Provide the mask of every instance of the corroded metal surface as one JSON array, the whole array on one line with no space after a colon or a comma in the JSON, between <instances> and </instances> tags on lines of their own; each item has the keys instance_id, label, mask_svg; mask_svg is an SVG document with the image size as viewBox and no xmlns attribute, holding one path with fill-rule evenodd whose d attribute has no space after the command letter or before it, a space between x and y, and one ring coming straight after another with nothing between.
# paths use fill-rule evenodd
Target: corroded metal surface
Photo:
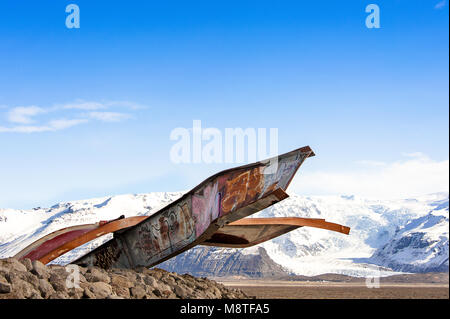
<instances>
[{"instance_id":1,"label":"corroded metal surface","mask_svg":"<svg viewBox=\"0 0 450 319\"><path fill-rule=\"evenodd\" d=\"M99 227L98 223L93 224L87 224L64 228L51 233L39 239L26 247L13 257L20 259L24 258L28 258L32 260L39 260L43 256L49 252L57 248L61 245L78 237L90 231Z\"/></svg>"},{"instance_id":2,"label":"corroded metal surface","mask_svg":"<svg viewBox=\"0 0 450 319\"><path fill-rule=\"evenodd\" d=\"M334 231L349 235L350 228L337 224L328 222L324 219L289 217L283 217L281 218L244 218L229 224L221 228L210 238L202 243L202 245L237 248L243 248L252 246L274 238L298 228L306 226Z\"/></svg>"},{"instance_id":3,"label":"corroded metal surface","mask_svg":"<svg viewBox=\"0 0 450 319\"><path fill-rule=\"evenodd\" d=\"M79 225L65 228L51 233L34 242L15 255L14 257L21 259L24 258L28 258L32 260L38 260L45 264L55 259L65 253L94 239L109 233L133 226L147 218L147 216L134 216L136 217L122 218L110 221L105 221L93 224Z\"/></svg>"},{"instance_id":4,"label":"corroded metal surface","mask_svg":"<svg viewBox=\"0 0 450 319\"><path fill-rule=\"evenodd\" d=\"M160 210L135 226L125 230L114 233L114 239L104 244L93 251L74 262L81 265L93 265L105 268L115 267L120 268L132 268L140 266L153 266L209 239L220 228L229 223L245 217L288 197L285 191L297 170L306 158L315 155L309 147L304 147L279 156L278 155L275 170L269 161L260 162L231 169L221 172L209 178L179 199Z\"/></svg>"}]
</instances>

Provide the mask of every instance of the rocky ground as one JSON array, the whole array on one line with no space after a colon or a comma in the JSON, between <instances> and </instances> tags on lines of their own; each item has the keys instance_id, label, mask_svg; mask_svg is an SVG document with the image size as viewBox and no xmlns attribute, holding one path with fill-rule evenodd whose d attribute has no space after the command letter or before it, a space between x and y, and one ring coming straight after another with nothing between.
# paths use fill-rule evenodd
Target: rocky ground
<instances>
[{"instance_id":1,"label":"rocky ground","mask_svg":"<svg viewBox=\"0 0 450 319\"><path fill-rule=\"evenodd\" d=\"M70 286L74 282L70 280L74 274L62 266L52 265L47 266L38 261L30 261L29 259L19 260L12 258L0 259L0 299L30 298L35 299L79 299L83 298L134 299L166 299L170 298L193 299L240 299L249 297L240 290L228 288L221 284L206 278L197 278L187 274L181 275L156 268L152 269L141 268L133 270L127 269L112 269L107 271L96 267L79 267L79 288Z\"/></svg>"}]
</instances>

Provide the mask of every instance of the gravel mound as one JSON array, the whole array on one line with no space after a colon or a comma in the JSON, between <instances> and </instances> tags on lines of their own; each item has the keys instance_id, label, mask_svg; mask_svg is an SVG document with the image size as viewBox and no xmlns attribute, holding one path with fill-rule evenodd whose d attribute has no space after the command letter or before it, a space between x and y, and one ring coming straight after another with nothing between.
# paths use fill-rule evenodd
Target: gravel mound
<instances>
[{"instance_id":1,"label":"gravel mound","mask_svg":"<svg viewBox=\"0 0 450 319\"><path fill-rule=\"evenodd\" d=\"M47 266L38 261L32 261L28 259L19 260L12 258L0 259L0 299L14 299L18 298L37 299L79 299L83 298L100 299L219 299L237 299L250 298L240 290L227 288L223 285L206 278L197 278L187 274L181 275L156 268L150 269L145 268L133 269L112 269L107 271L96 267L80 267L73 265L65 266L51 265Z\"/></svg>"}]
</instances>

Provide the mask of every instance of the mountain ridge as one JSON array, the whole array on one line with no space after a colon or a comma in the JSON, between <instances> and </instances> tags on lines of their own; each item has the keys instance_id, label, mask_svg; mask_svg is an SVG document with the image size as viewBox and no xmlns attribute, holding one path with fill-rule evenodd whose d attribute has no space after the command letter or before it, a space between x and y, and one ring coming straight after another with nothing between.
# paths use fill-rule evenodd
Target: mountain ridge
<instances>
[{"instance_id":1,"label":"mountain ridge","mask_svg":"<svg viewBox=\"0 0 450 319\"><path fill-rule=\"evenodd\" d=\"M251 274L250 265L255 268L253 276L259 277L287 274L314 276L319 274L330 273L364 277L375 275L386 276L401 272L448 271L448 191L400 200L375 200L346 195L338 196L301 196L295 194L283 201L249 217L281 217L294 216L324 219L351 227L350 236L323 230L304 227L254 247L240 250L197 247L160 265L182 272L200 271L204 274ZM38 238L64 227L113 219L123 215L127 217L152 214L181 196L183 192L165 193L157 193L121 195L58 203L49 208L38 208L27 210L0 209L0 257L10 257ZM58 258L55 263L63 264L71 261L110 239L112 235L108 235L80 247ZM195 261L201 260L208 268L196 269ZM217 254L222 255L224 266L212 259Z\"/></svg>"}]
</instances>

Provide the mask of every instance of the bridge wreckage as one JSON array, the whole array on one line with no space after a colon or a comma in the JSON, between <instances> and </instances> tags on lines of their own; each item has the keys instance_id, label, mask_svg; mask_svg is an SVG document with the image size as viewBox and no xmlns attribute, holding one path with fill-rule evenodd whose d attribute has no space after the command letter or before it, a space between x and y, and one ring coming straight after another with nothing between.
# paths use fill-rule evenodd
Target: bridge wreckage
<instances>
[{"instance_id":1,"label":"bridge wreckage","mask_svg":"<svg viewBox=\"0 0 450 319\"><path fill-rule=\"evenodd\" d=\"M252 246L266 241L303 226L315 227L348 234L351 228L320 219L296 217L274 218L244 218L289 197L285 191L298 169L307 158L315 155L311 148L307 146L279 156L273 159L226 170L213 175L175 201L150 216L122 217L114 220L65 228L49 234L31 244L18 253L15 257L41 261L46 264L65 253L105 234L112 233L114 238L71 263L86 266L96 266L104 268L133 268L141 266L150 267L160 263L198 245L240 248Z\"/></svg>"}]
</instances>

